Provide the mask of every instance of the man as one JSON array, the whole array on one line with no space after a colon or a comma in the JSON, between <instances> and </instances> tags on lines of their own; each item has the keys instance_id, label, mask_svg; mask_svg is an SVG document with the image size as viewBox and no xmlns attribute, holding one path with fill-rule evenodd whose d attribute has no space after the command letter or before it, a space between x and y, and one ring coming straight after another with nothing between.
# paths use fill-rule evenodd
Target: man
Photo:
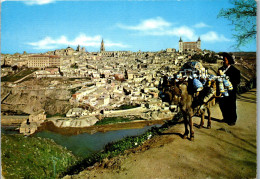
<instances>
[{"instance_id":1,"label":"man","mask_svg":"<svg viewBox=\"0 0 260 179\"><path fill-rule=\"evenodd\" d=\"M232 126L236 124L237 117L236 108L236 99L237 87L240 82L240 71L233 66L234 62L232 56L227 53L223 53L223 65L220 69L219 67L219 75L227 74L225 75L230 77L229 78L229 79L233 86L233 90L229 91L229 96L225 96L221 98L220 97L219 104L220 108L222 112L224 122L228 123L228 125Z\"/></svg>"}]
</instances>

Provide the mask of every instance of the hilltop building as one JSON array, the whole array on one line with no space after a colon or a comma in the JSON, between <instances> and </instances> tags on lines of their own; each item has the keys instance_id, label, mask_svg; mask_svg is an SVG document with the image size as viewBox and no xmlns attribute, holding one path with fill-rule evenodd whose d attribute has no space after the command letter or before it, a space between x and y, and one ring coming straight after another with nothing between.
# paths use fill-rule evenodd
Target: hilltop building
<instances>
[{"instance_id":1,"label":"hilltop building","mask_svg":"<svg viewBox=\"0 0 260 179\"><path fill-rule=\"evenodd\" d=\"M65 50L66 55L73 55L74 51L74 49L68 46Z\"/></svg>"},{"instance_id":2,"label":"hilltop building","mask_svg":"<svg viewBox=\"0 0 260 179\"><path fill-rule=\"evenodd\" d=\"M81 49L80 45L78 45L76 51L79 52L86 52L86 51L85 47L82 47Z\"/></svg>"},{"instance_id":3,"label":"hilltop building","mask_svg":"<svg viewBox=\"0 0 260 179\"><path fill-rule=\"evenodd\" d=\"M179 45L179 52L182 53L193 51L201 51L201 43L200 36L196 42L183 42L180 36Z\"/></svg>"},{"instance_id":4,"label":"hilltop building","mask_svg":"<svg viewBox=\"0 0 260 179\"><path fill-rule=\"evenodd\" d=\"M55 55L33 55L28 57L28 68L37 68L54 67L60 67L60 57Z\"/></svg>"}]
</instances>

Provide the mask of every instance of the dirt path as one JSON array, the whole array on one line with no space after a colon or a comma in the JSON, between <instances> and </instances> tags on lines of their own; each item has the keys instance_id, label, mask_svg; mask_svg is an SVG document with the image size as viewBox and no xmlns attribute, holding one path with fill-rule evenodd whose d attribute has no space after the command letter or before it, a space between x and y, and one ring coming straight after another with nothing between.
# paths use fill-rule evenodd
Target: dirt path
<instances>
[{"instance_id":1,"label":"dirt path","mask_svg":"<svg viewBox=\"0 0 260 179\"><path fill-rule=\"evenodd\" d=\"M91 170L86 170L75 176L67 176L64 178L104 178L108 179L123 178L172 178L197 178L201 179L206 178L256 178L256 88L238 97L237 105L238 111L238 120L236 126L229 126L225 123L221 123L222 116L220 111L218 105L212 107L212 116L214 121L212 121L212 129L203 128L199 129L195 127L195 139L193 142L186 139L182 139L181 135L184 131L184 124L179 124L172 127L161 135L155 137L148 141L143 145L123 156L118 157L113 160L112 164L104 165L107 167L95 167ZM193 122L199 125L199 118L195 117Z\"/></svg>"}]
</instances>

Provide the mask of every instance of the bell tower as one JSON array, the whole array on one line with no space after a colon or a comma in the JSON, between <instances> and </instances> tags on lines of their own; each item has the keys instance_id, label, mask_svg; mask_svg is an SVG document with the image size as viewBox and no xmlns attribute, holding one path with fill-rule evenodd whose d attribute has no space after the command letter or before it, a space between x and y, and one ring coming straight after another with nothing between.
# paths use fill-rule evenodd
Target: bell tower
<instances>
[{"instance_id":1,"label":"bell tower","mask_svg":"<svg viewBox=\"0 0 260 179\"><path fill-rule=\"evenodd\" d=\"M102 40L100 50L100 52L104 52L105 50L104 42L102 38Z\"/></svg>"},{"instance_id":2,"label":"bell tower","mask_svg":"<svg viewBox=\"0 0 260 179\"><path fill-rule=\"evenodd\" d=\"M182 53L183 51L183 42L180 36L179 45L179 53Z\"/></svg>"},{"instance_id":3,"label":"bell tower","mask_svg":"<svg viewBox=\"0 0 260 179\"><path fill-rule=\"evenodd\" d=\"M200 36L197 41L197 49L201 50L201 43Z\"/></svg>"}]
</instances>

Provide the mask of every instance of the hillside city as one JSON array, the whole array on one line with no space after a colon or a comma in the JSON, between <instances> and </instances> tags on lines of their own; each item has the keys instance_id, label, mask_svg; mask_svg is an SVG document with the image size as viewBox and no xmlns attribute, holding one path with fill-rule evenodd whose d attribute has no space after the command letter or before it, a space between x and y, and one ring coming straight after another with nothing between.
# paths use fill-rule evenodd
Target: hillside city
<instances>
[{"instance_id":1,"label":"hillside city","mask_svg":"<svg viewBox=\"0 0 260 179\"><path fill-rule=\"evenodd\" d=\"M179 44L179 51L173 48L169 48L156 52L109 51L105 51L105 43L102 39L99 52L87 52L85 48L79 45L76 49L69 47L43 53L34 54L25 52L22 54L17 53L13 54L1 54L2 58L1 63L1 98L2 120L13 115L30 115L35 117L29 118L31 123L22 122L24 126L23 133L33 133L39 125L39 121L45 120L49 116L61 115L64 117L48 118L58 127L83 127L90 126L105 117L113 117L120 116L133 118L136 117L148 120L171 119L176 113L176 106L163 101L159 96L160 88L163 76L172 77L188 61L197 61L202 63L209 73L216 74L222 62L222 57L217 53L207 50L201 50L201 42L200 38L195 42L183 42L180 37ZM242 85L254 78L255 62L251 64L247 62L241 57L232 56L237 60L236 65L243 69L243 76ZM134 108L128 109L120 109L123 105L134 106Z\"/></svg>"}]
</instances>

